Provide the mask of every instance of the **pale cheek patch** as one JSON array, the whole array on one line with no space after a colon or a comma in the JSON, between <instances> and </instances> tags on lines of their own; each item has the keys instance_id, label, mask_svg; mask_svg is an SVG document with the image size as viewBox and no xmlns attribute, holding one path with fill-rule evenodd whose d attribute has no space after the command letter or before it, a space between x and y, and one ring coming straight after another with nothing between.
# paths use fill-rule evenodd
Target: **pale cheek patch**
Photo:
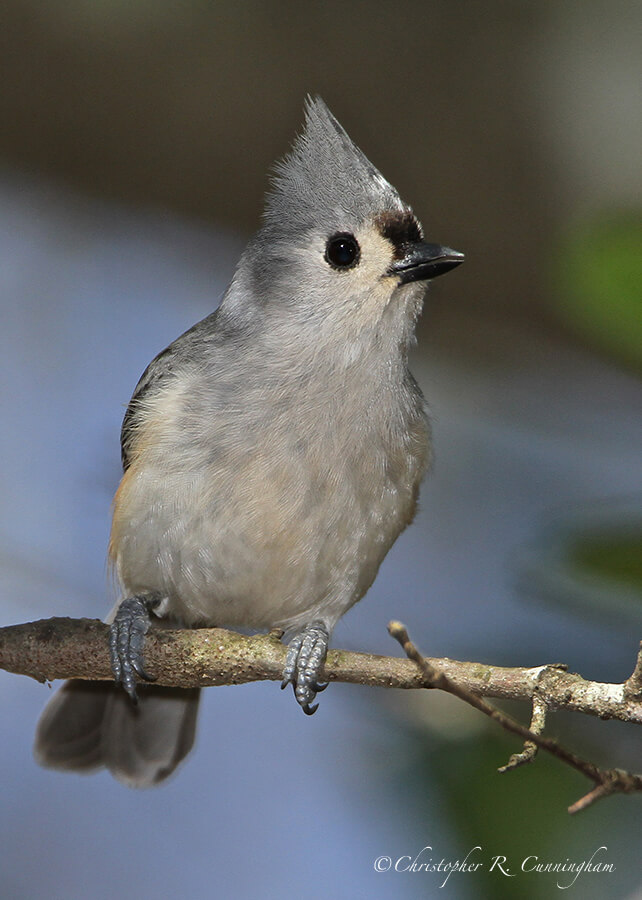
<instances>
[{"instance_id":1,"label":"pale cheek patch","mask_svg":"<svg viewBox=\"0 0 642 900\"><path fill-rule=\"evenodd\" d=\"M336 336L337 329L341 329L346 340L360 340L363 334L377 328L398 284L398 280L386 274L395 257L395 249L391 241L382 234L376 223L372 222L352 232L359 243L360 255L358 264L343 271L332 268L324 258L325 243L322 235L316 235L305 249L301 248L301 260L306 262L310 287L301 298L302 303L321 313L321 327ZM300 279L297 285L300 291Z\"/></svg>"},{"instance_id":2,"label":"pale cheek patch","mask_svg":"<svg viewBox=\"0 0 642 900\"><path fill-rule=\"evenodd\" d=\"M359 265L346 274L346 288L356 301L353 313L361 322L362 327L373 324L379 320L388 304L397 285L396 280L386 275L387 270L394 260L394 247L379 231L376 227L372 226L360 230L356 235L361 247L361 257Z\"/></svg>"},{"instance_id":3,"label":"pale cheek patch","mask_svg":"<svg viewBox=\"0 0 642 900\"><path fill-rule=\"evenodd\" d=\"M361 229L356 235L361 248L361 258L359 264L349 274L353 276L354 282L360 290L371 289L380 281L390 282L389 290L392 290L394 279L387 278L385 274L394 259L394 248L390 241L382 235L377 227L371 226Z\"/></svg>"}]
</instances>

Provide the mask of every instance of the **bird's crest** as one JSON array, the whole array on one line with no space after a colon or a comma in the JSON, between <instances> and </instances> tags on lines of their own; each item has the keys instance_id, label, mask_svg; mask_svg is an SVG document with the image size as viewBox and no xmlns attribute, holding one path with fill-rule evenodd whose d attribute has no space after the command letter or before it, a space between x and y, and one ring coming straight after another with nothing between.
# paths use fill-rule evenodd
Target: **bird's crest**
<instances>
[{"instance_id":1,"label":"bird's crest","mask_svg":"<svg viewBox=\"0 0 642 900\"><path fill-rule=\"evenodd\" d=\"M276 164L272 189L266 197L265 228L299 232L318 227L334 230L341 227L354 227L367 219L386 212L403 212L406 208L393 188L353 142L320 97L308 97L306 101L304 130L296 139L290 153Z\"/></svg>"}]
</instances>

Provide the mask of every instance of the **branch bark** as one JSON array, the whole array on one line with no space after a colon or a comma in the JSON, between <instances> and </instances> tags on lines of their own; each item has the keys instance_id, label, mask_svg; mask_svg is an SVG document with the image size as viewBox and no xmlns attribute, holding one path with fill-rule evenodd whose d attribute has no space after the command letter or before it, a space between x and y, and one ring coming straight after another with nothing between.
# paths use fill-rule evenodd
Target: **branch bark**
<instances>
[{"instance_id":1,"label":"branch bark","mask_svg":"<svg viewBox=\"0 0 642 900\"><path fill-rule=\"evenodd\" d=\"M508 668L476 663L423 657L411 642L403 625L393 621L389 626L390 634L398 640L408 656L407 660L361 653L335 650L328 653L322 680L406 689L439 688L459 697L526 741L523 753L514 755L502 772L534 759L536 748L544 749L588 777L596 786L568 809L574 814L609 794L642 792L642 775L615 769L600 769L542 734L548 710L566 710L642 724L642 646L632 675L622 685L588 681L557 663L528 668ZM280 631L250 637L219 628L177 629L155 627L146 634L145 665L157 684L185 688L239 684L259 680L281 680L286 651ZM99 620L87 619L53 618L0 628L0 668L44 682L59 679L113 680L109 652L109 626ZM481 699L490 698L528 701L534 710L529 729Z\"/></svg>"},{"instance_id":2,"label":"branch bark","mask_svg":"<svg viewBox=\"0 0 642 900\"><path fill-rule=\"evenodd\" d=\"M184 629L151 628L146 637L145 652L146 665L159 684L184 688L238 684L261 680L281 680L286 650L278 633L248 636L218 628ZM637 674L621 685L589 681L557 664L525 668L512 668L446 659L426 658L427 662L449 679L478 696L532 702L535 697L550 710L569 710L599 717L642 724L642 701ZM45 682L61 678L112 680L108 643L109 626L93 619L53 618L0 628L0 668ZM431 687L430 678L411 660L338 650L330 650L323 675L325 680L391 688L414 689Z\"/></svg>"}]
</instances>

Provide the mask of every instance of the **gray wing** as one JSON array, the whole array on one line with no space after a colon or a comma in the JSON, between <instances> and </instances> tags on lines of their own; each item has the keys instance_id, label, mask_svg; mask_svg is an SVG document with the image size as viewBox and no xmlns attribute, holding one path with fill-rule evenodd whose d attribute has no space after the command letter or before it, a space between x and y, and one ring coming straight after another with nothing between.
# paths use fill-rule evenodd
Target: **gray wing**
<instances>
[{"instance_id":1,"label":"gray wing","mask_svg":"<svg viewBox=\"0 0 642 900\"><path fill-rule=\"evenodd\" d=\"M169 378L173 377L177 353L175 345L179 342L175 342L158 354L145 370L138 383L128 405L122 424L120 437L121 445L121 458L124 472L128 469L131 459L132 445L140 409L140 402L142 398L158 389Z\"/></svg>"},{"instance_id":2,"label":"gray wing","mask_svg":"<svg viewBox=\"0 0 642 900\"><path fill-rule=\"evenodd\" d=\"M136 387L125 414L121 429L121 455L123 471L127 470L131 461L131 453L142 399L153 393L175 376L177 370L189 360L197 356L203 341L210 341L214 338L224 336L219 334L221 330L217 321L217 311L196 324L158 354L145 370Z\"/></svg>"}]
</instances>

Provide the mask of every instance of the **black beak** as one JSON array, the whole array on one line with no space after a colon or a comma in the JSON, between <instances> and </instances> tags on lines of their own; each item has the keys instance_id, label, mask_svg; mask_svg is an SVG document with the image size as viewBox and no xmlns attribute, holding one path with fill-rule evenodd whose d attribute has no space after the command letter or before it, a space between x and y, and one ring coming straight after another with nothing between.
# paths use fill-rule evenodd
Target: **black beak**
<instances>
[{"instance_id":1,"label":"black beak","mask_svg":"<svg viewBox=\"0 0 642 900\"><path fill-rule=\"evenodd\" d=\"M388 274L398 276L401 284L406 284L411 282L432 279L449 271L462 263L465 258L463 253L435 244L420 242L415 242L406 246L404 256L392 264L388 270Z\"/></svg>"}]
</instances>

